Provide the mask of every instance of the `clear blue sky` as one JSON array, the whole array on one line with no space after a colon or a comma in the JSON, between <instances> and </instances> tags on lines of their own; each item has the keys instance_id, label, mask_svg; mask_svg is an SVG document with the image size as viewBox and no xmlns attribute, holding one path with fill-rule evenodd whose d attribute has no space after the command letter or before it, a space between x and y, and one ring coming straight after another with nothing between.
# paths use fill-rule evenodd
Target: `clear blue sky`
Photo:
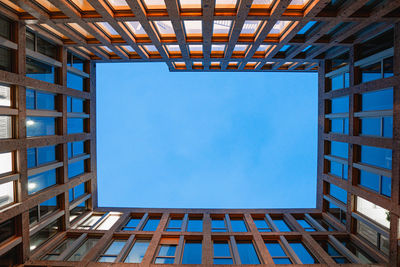
<instances>
[{"instance_id":1,"label":"clear blue sky","mask_svg":"<svg viewBox=\"0 0 400 267\"><path fill-rule=\"evenodd\" d=\"M315 207L316 190L317 122L317 75L308 73L179 73L169 72L165 63L110 63L97 65L97 143L99 206L189 208L297 208Z\"/></svg>"}]
</instances>

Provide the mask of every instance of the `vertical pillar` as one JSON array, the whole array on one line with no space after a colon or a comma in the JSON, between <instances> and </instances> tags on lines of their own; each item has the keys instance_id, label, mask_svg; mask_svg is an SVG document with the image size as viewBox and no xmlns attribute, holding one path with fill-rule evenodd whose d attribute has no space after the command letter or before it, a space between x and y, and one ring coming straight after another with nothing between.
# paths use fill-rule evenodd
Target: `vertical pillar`
<instances>
[{"instance_id":1,"label":"vertical pillar","mask_svg":"<svg viewBox=\"0 0 400 267\"><path fill-rule=\"evenodd\" d=\"M85 64L85 71L90 74L89 87L90 92L89 109L90 116L89 121L89 125L88 129L91 137L90 142L90 152L91 156L90 159L89 170L93 175L90 184L90 189L92 197L91 206L94 210L98 205L97 186L97 161L96 152L97 154L96 147L96 64L92 62Z\"/></svg>"}]
</instances>

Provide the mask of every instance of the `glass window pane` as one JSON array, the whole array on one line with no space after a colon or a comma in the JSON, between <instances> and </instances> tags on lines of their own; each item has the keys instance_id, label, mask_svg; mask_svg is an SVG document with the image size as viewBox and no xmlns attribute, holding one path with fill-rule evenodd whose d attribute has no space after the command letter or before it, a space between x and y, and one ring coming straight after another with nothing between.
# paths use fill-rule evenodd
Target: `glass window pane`
<instances>
[{"instance_id":1,"label":"glass window pane","mask_svg":"<svg viewBox=\"0 0 400 267\"><path fill-rule=\"evenodd\" d=\"M96 226L96 230L108 230L117 222L120 217L120 215L113 214L115 215L113 215L108 216L97 228Z\"/></svg>"},{"instance_id":2,"label":"glass window pane","mask_svg":"<svg viewBox=\"0 0 400 267\"><path fill-rule=\"evenodd\" d=\"M237 245L238 250L240 257L241 263L244 264L260 264L260 262L254 247L252 243L250 242L238 242Z\"/></svg>"},{"instance_id":3,"label":"glass window pane","mask_svg":"<svg viewBox=\"0 0 400 267\"><path fill-rule=\"evenodd\" d=\"M67 72L67 87L70 88L75 89L81 91L85 90L84 89L84 78L80 76L70 72Z\"/></svg>"},{"instance_id":4,"label":"glass window pane","mask_svg":"<svg viewBox=\"0 0 400 267\"><path fill-rule=\"evenodd\" d=\"M55 118L49 117L27 117L26 121L26 125L27 137L37 136L54 135L55 135Z\"/></svg>"},{"instance_id":5,"label":"glass window pane","mask_svg":"<svg viewBox=\"0 0 400 267\"><path fill-rule=\"evenodd\" d=\"M131 230L129 231L135 230L141 219L137 218L134 218L130 219L123 230Z\"/></svg>"},{"instance_id":6,"label":"glass window pane","mask_svg":"<svg viewBox=\"0 0 400 267\"><path fill-rule=\"evenodd\" d=\"M381 69L381 62L378 62L361 68L360 69L362 76L362 83L382 78Z\"/></svg>"},{"instance_id":7,"label":"glass window pane","mask_svg":"<svg viewBox=\"0 0 400 267\"><path fill-rule=\"evenodd\" d=\"M42 173L31 176L28 177L28 194L32 194L56 184L56 169L54 169Z\"/></svg>"},{"instance_id":8,"label":"glass window pane","mask_svg":"<svg viewBox=\"0 0 400 267\"><path fill-rule=\"evenodd\" d=\"M11 152L7 152L5 153L0 153L0 174L8 173L12 171L13 170L12 167L13 161L12 156L13 156Z\"/></svg>"},{"instance_id":9,"label":"glass window pane","mask_svg":"<svg viewBox=\"0 0 400 267\"><path fill-rule=\"evenodd\" d=\"M0 207L2 207L11 203L14 202L14 183L13 181L1 184L0 185Z\"/></svg>"},{"instance_id":10,"label":"glass window pane","mask_svg":"<svg viewBox=\"0 0 400 267\"><path fill-rule=\"evenodd\" d=\"M27 57L26 60L26 76L32 78L40 80L51 83L55 83L55 68L52 66Z\"/></svg>"},{"instance_id":11,"label":"glass window pane","mask_svg":"<svg viewBox=\"0 0 400 267\"><path fill-rule=\"evenodd\" d=\"M386 110L390 110L393 109L393 89L388 89L384 90L381 90L372 92L364 93L362 95L362 111Z\"/></svg>"},{"instance_id":12,"label":"glass window pane","mask_svg":"<svg viewBox=\"0 0 400 267\"><path fill-rule=\"evenodd\" d=\"M361 119L361 132L363 135L367 135L380 136L381 134L381 118L365 118Z\"/></svg>"},{"instance_id":13,"label":"glass window pane","mask_svg":"<svg viewBox=\"0 0 400 267\"><path fill-rule=\"evenodd\" d=\"M331 113L345 113L349 112L349 97L347 96L345 97L333 98L331 101Z\"/></svg>"},{"instance_id":14,"label":"glass window pane","mask_svg":"<svg viewBox=\"0 0 400 267\"><path fill-rule=\"evenodd\" d=\"M361 170L360 171L360 185L379 193L380 177L381 176L372 173Z\"/></svg>"},{"instance_id":15,"label":"glass window pane","mask_svg":"<svg viewBox=\"0 0 400 267\"><path fill-rule=\"evenodd\" d=\"M331 90L335 90L343 88L343 74L341 74L336 76L335 76L331 78Z\"/></svg>"},{"instance_id":16,"label":"glass window pane","mask_svg":"<svg viewBox=\"0 0 400 267\"><path fill-rule=\"evenodd\" d=\"M273 221L276 226L280 232L288 232L292 231L291 229L283 219L274 219Z\"/></svg>"},{"instance_id":17,"label":"glass window pane","mask_svg":"<svg viewBox=\"0 0 400 267\"><path fill-rule=\"evenodd\" d=\"M202 219L189 219L188 222L187 231L190 232L202 232Z\"/></svg>"},{"instance_id":18,"label":"glass window pane","mask_svg":"<svg viewBox=\"0 0 400 267\"><path fill-rule=\"evenodd\" d=\"M60 223L60 219L59 219L54 222L50 224L31 236L29 242L31 251L38 247L48 240L58 232Z\"/></svg>"},{"instance_id":19,"label":"glass window pane","mask_svg":"<svg viewBox=\"0 0 400 267\"><path fill-rule=\"evenodd\" d=\"M143 229L143 231L154 231L156 230L159 223L160 219L154 219L150 218L146 223Z\"/></svg>"},{"instance_id":20,"label":"glass window pane","mask_svg":"<svg viewBox=\"0 0 400 267\"><path fill-rule=\"evenodd\" d=\"M392 168L392 151L391 149L387 149L375 147L367 146L361 146L361 162L364 163L383 168L390 169Z\"/></svg>"},{"instance_id":21,"label":"glass window pane","mask_svg":"<svg viewBox=\"0 0 400 267\"><path fill-rule=\"evenodd\" d=\"M385 137L392 138L393 136L393 117L384 117L383 120L383 136Z\"/></svg>"},{"instance_id":22,"label":"glass window pane","mask_svg":"<svg viewBox=\"0 0 400 267\"><path fill-rule=\"evenodd\" d=\"M347 191L333 184L330 184L330 190L329 194L338 200L344 203L347 203Z\"/></svg>"},{"instance_id":23,"label":"glass window pane","mask_svg":"<svg viewBox=\"0 0 400 267\"><path fill-rule=\"evenodd\" d=\"M290 259L288 258L274 258L273 260L275 264L290 264L292 263Z\"/></svg>"},{"instance_id":24,"label":"glass window pane","mask_svg":"<svg viewBox=\"0 0 400 267\"><path fill-rule=\"evenodd\" d=\"M390 77L393 76L393 57L391 57L383 60L383 72L384 78Z\"/></svg>"},{"instance_id":25,"label":"glass window pane","mask_svg":"<svg viewBox=\"0 0 400 267\"><path fill-rule=\"evenodd\" d=\"M167 231L180 231L182 223L182 219L170 219L169 224L168 222L168 226L166 230Z\"/></svg>"},{"instance_id":26,"label":"glass window pane","mask_svg":"<svg viewBox=\"0 0 400 267\"><path fill-rule=\"evenodd\" d=\"M229 244L226 240L226 242L214 242L213 246L214 256L215 257L231 257L230 246L229 248Z\"/></svg>"},{"instance_id":27,"label":"glass window pane","mask_svg":"<svg viewBox=\"0 0 400 267\"><path fill-rule=\"evenodd\" d=\"M213 263L216 264L233 264L233 259L231 258L214 258Z\"/></svg>"},{"instance_id":28,"label":"glass window pane","mask_svg":"<svg viewBox=\"0 0 400 267\"><path fill-rule=\"evenodd\" d=\"M231 219L231 224L233 233L234 232L247 232L247 228L244 221L241 219Z\"/></svg>"},{"instance_id":29,"label":"glass window pane","mask_svg":"<svg viewBox=\"0 0 400 267\"><path fill-rule=\"evenodd\" d=\"M296 254L303 264L311 264L318 263L318 262L305 247L301 242L291 242L290 245Z\"/></svg>"},{"instance_id":30,"label":"glass window pane","mask_svg":"<svg viewBox=\"0 0 400 267\"><path fill-rule=\"evenodd\" d=\"M12 138L12 117L10 116L0 116L0 139L5 139Z\"/></svg>"},{"instance_id":31,"label":"glass window pane","mask_svg":"<svg viewBox=\"0 0 400 267\"><path fill-rule=\"evenodd\" d=\"M84 161L85 160L83 160L68 164L68 178L72 178L79 175L84 173L85 172Z\"/></svg>"},{"instance_id":32,"label":"glass window pane","mask_svg":"<svg viewBox=\"0 0 400 267\"><path fill-rule=\"evenodd\" d=\"M0 46L0 70L2 70L10 72L12 71L13 63L13 54L11 49L3 47Z\"/></svg>"},{"instance_id":33,"label":"glass window pane","mask_svg":"<svg viewBox=\"0 0 400 267\"><path fill-rule=\"evenodd\" d=\"M83 133L84 131L84 119L80 118L68 118L67 121L67 132L68 134Z\"/></svg>"},{"instance_id":34,"label":"glass window pane","mask_svg":"<svg viewBox=\"0 0 400 267\"><path fill-rule=\"evenodd\" d=\"M58 58L57 57L57 46L40 37L41 36L37 36L37 52L41 53L54 59Z\"/></svg>"},{"instance_id":35,"label":"glass window pane","mask_svg":"<svg viewBox=\"0 0 400 267\"><path fill-rule=\"evenodd\" d=\"M9 85L0 84L0 106L4 106L9 107L11 106L11 90Z\"/></svg>"},{"instance_id":36,"label":"glass window pane","mask_svg":"<svg viewBox=\"0 0 400 267\"><path fill-rule=\"evenodd\" d=\"M41 203L40 206L39 210L41 218L47 214L52 213L52 212L57 210L58 208L58 204L57 197L54 197L50 199Z\"/></svg>"},{"instance_id":37,"label":"glass window pane","mask_svg":"<svg viewBox=\"0 0 400 267\"><path fill-rule=\"evenodd\" d=\"M285 257L287 256L280 244L277 242L265 242L265 244L269 252L272 257Z\"/></svg>"},{"instance_id":38,"label":"glass window pane","mask_svg":"<svg viewBox=\"0 0 400 267\"><path fill-rule=\"evenodd\" d=\"M302 219L297 219L297 222L307 231L315 231L314 227L307 222L306 220Z\"/></svg>"},{"instance_id":39,"label":"glass window pane","mask_svg":"<svg viewBox=\"0 0 400 267\"><path fill-rule=\"evenodd\" d=\"M48 146L44 147L41 147L37 148L38 158L38 165L39 165L51 162L56 160L55 151L55 146Z\"/></svg>"},{"instance_id":40,"label":"glass window pane","mask_svg":"<svg viewBox=\"0 0 400 267\"><path fill-rule=\"evenodd\" d=\"M390 177L382 176L381 194L387 196L387 197L391 197L391 179Z\"/></svg>"},{"instance_id":41,"label":"glass window pane","mask_svg":"<svg viewBox=\"0 0 400 267\"><path fill-rule=\"evenodd\" d=\"M200 242L186 242L184 248L182 260L182 264L201 264L202 262L202 243Z\"/></svg>"},{"instance_id":42,"label":"glass window pane","mask_svg":"<svg viewBox=\"0 0 400 267\"><path fill-rule=\"evenodd\" d=\"M37 91L36 92L36 107L37 109L46 110L55 110L55 95L51 94L44 93Z\"/></svg>"},{"instance_id":43,"label":"glass window pane","mask_svg":"<svg viewBox=\"0 0 400 267\"><path fill-rule=\"evenodd\" d=\"M126 240L114 240L112 243L103 254L112 255L118 255L124 246L126 242Z\"/></svg>"},{"instance_id":44,"label":"glass window pane","mask_svg":"<svg viewBox=\"0 0 400 267\"><path fill-rule=\"evenodd\" d=\"M159 251L158 256L175 256L176 246L177 245L161 245Z\"/></svg>"},{"instance_id":45,"label":"glass window pane","mask_svg":"<svg viewBox=\"0 0 400 267\"><path fill-rule=\"evenodd\" d=\"M83 103L84 103L82 99L76 98L72 98L72 112L83 113Z\"/></svg>"},{"instance_id":46,"label":"glass window pane","mask_svg":"<svg viewBox=\"0 0 400 267\"><path fill-rule=\"evenodd\" d=\"M89 251L95 246L98 241L98 239L96 238L88 238L71 256L66 260L69 261L78 261L82 260Z\"/></svg>"},{"instance_id":47,"label":"glass window pane","mask_svg":"<svg viewBox=\"0 0 400 267\"><path fill-rule=\"evenodd\" d=\"M390 215L389 211L379 206L364 199L360 197L357 197L356 200L357 201L356 208L357 212L358 212L364 215L373 221L389 229L390 227Z\"/></svg>"}]
</instances>

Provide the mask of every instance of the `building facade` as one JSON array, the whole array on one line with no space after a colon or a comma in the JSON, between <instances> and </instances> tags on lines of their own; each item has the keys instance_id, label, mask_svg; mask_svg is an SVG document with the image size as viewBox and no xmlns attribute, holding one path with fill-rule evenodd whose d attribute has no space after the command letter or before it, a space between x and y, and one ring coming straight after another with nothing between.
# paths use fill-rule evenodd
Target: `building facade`
<instances>
[{"instance_id":1,"label":"building facade","mask_svg":"<svg viewBox=\"0 0 400 267\"><path fill-rule=\"evenodd\" d=\"M323 266L336 264L388 266L400 266L400 183L400 2L391 0L164 0L0 0L0 266L47 266L136 265L157 266L164 264L228 265L243 264L271 266L282 264ZM254 72L285 71L318 73L318 141L317 206L312 209L167 209L107 208L97 206L96 141L96 62L150 62L166 62L170 71L249 71Z\"/></svg>"}]
</instances>

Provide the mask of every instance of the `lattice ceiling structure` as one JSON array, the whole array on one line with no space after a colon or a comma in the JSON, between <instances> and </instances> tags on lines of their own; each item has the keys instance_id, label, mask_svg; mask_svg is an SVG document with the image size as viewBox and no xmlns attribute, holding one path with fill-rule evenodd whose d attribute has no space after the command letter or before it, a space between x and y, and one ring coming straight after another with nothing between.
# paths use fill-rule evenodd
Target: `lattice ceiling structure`
<instances>
[{"instance_id":1,"label":"lattice ceiling structure","mask_svg":"<svg viewBox=\"0 0 400 267\"><path fill-rule=\"evenodd\" d=\"M393 21L400 18L400 1L364 0L351 1L337 0L169 0L0 0L0 11L16 19L25 20L29 27L57 43L65 45L79 55L97 62L165 62L172 71L316 71L318 60L331 57L347 51L347 47L372 37L393 25Z\"/></svg>"}]
</instances>

